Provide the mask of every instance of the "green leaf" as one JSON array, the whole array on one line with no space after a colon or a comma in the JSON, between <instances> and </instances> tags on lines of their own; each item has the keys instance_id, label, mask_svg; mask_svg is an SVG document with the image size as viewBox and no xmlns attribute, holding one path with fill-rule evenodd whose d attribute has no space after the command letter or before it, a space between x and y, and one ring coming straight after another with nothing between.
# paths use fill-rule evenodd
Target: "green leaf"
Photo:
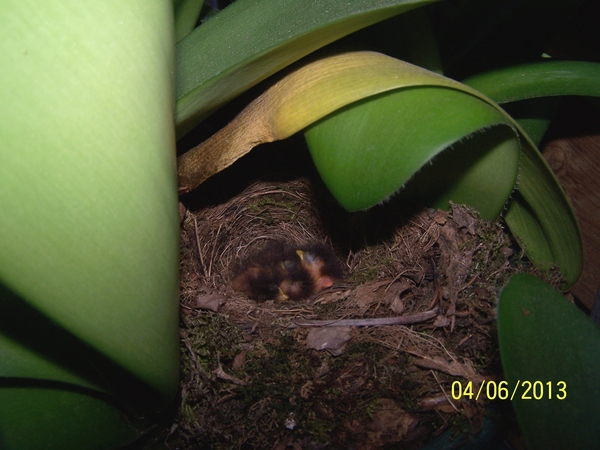
<instances>
[{"instance_id":1,"label":"green leaf","mask_svg":"<svg viewBox=\"0 0 600 450\"><path fill-rule=\"evenodd\" d=\"M404 61L440 74L443 73L440 57L431 18L432 14L432 8L426 6L405 12L357 31L331 45L331 50L338 49L344 50L351 49L367 49L379 52L397 59Z\"/></svg>"},{"instance_id":2,"label":"green leaf","mask_svg":"<svg viewBox=\"0 0 600 450\"><path fill-rule=\"evenodd\" d=\"M98 378L98 374L89 364L89 358L81 345L73 342L73 338L33 308L29 307L26 302L4 287L0 286L0 351L0 377L45 380L72 384L106 393L108 390L105 382Z\"/></svg>"},{"instance_id":3,"label":"green leaf","mask_svg":"<svg viewBox=\"0 0 600 450\"><path fill-rule=\"evenodd\" d=\"M358 0L351 2L336 0L325 2L316 2L305 0L239 0L196 29L176 46L177 101L176 120L178 135L182 136L219 107L257 83L306 55L352 32L392 16L432 2L434 0Z\"/></svg>"},{"instance_id":4,"label":"green leaf","mask_svg":"<svg viewBox=\"0 0 600 450\"><path fill-rule=\"evenodd\" d=\"M520 383L512 403L530 449L568 448L589 449L596 448L600 439L600 429L597 422L600 411L600 390L597 385L597 377L600 372L600 329L587 317L565 298L541 280L525 274L514 275L501 293L498 306L498 328L500 349L505 376L511 391ZM523 382L530 382L533 388L527 392L532 399L523 398L527 387ZM560 382L564 382L566 398L561 401L562 391Z\"/></svg>"},{"instance_id":5,"label":"green leaf","mask_svg":"<svg viewBox=\"0 0 600 450\"><path fill-rule=\"evenodd\" d=\"M499 104L540 97L569 95L600 96L600 64L596 63L572 61L547 61L543 62L516 66L477 75L464 80L464 83L483 93Z\"/></svg>"},{"instance_id":6,"label":"green leaf","mask_svg":"<svg viewBox=\"0 0 600 450\"><path fill-rule=\"evenodd\" d=\"M530 259L542 269L548 269L557 264L568 285L575 284L583 269L583 258L581 234L576 217L567 198L551 170L537 149L532 147L524 146L521 158L520 180L518 186L518 194L510 204L504 217L507 224L522 246Z\"/></svg>"},{"instance_id":7,"label":"green leaf","mask_svg":"<svg viewBox=\"0 0 600 450\"><path fill-rule=\"evenodd\" d=\"M543 138L560 103L561 97L541 97L504 104L503 107L508 114L516 120L535 145L539 146Z\"/></svg>"},{"instance_id":8,"label":"green leaf","mask_svg":"<svg viewBox=\"0 0 600 450\"><path fill-rule=\"evenodd\" d=\"M594 63L574 61L547 61L543 62L514 66L472 76L462 82L481 92L499 104L506 104L505 108L520 124L535 144L539 144L550 122L552 116L557 106L557 101L547 98L567 95L600 96L600 64Z\"/></svg>"},{"instance_id":9,"label":"green leaf","mask_svg":"<svg viewBox=\"0 0 600 450\"><path fill-rule=\"evenodd\" d=\"M189 34L194 28L200 16L201 11L204 4L204 0L179 0L174 2L175 30L175 41L178 42Z\"/></svg>"},{"instance_id":10,"label":"green leaf","mask_svg":"<svg viewBox=\"0 0 600 450\"><path fill-rule=\"evenodd\" d=\"M137 408L154 411L171 401L178 387L178 225L173 116L173 81L174 51L171 2L136 0L129 2L112 1L87 4L73 0L52 0L45 2L7 0L0 11L0 134L3 144L0 153L0 347L3 356L0 366L0 410L12 419L0 421L0 444L48 439L46 446L24 445L19 448L52 448L53 436L39 436L38 432L64 435L53 448L62 448L70 432L79 448L98 448L114 438L121 444L135 435L103 391L112 394L131 411ZM60 382L60 392L45 387ZM32 378L43 384L29 387ZM35 418L48 425L37 427ZM83 433L89 442L78 441Z\"/></svg>"},{"instance_id":11,"label":"green leaf","mask_svg":"<svg viewBox=\"0 0 600 450\"><path fill-rule=\"evenodd\" d=\"M122 447L135 441L139 436L138 431L127 421L125 416L117 407L106 400L81 391L68 390L60 386L38 386L22 382L16 382L9 384L0 381L0 447L4 450L43 449L103 450Z\"/></svg>"},{"instance_id":12,"label":"green leaf","mask_svg":"<svg viewBox=\"0 0 600 450\"><path fill-rule=\"evenodd\" d=\"M484 217L493 218L499 214L513 189L518 169L519 145L516 132L511 129L512 124L500 111L470 94L442 87L423 86L418 88L402 89L355 103L332 114L309 128L305 135L315 163L328 188L346 209L353 211L369 208L395 193L429 161L436 162L433 158L447 148L453 146L450 157L445 159L444 170L436 177L420 177L420 183L411 183L411 193L423 197L434 197L436 206L446 205L449 199L466 202L478 208ZM505 132L488 135L487 147L478 137L476 149L467 139L463 144L458 142L477 132L497 125L504 125ZM469 158L470 166L464 167L465 158ZM461 152L461 148L473 150Z\"/></svg>"}]
</instances>

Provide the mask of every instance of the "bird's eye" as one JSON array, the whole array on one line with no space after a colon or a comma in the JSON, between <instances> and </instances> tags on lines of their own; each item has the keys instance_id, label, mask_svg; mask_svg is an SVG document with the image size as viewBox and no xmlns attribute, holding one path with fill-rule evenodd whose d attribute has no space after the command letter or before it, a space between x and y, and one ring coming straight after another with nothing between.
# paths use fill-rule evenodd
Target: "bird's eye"
<instances>
[{"instance_id":1,"label":"bird's eye","mask_svg":"<svg viewBox=\"0 0 600 450\"><path fill-rule=\"evenodd\" d=\"M309 264L311 264L315 262L316 257L317 256L312 253L306 252L304 252L303 257L304 261L308 263Z\"/></svg>"},{"instance_id":2,"label":"bird's eye","mask_svg":"<svg viewBox=\"0 0 600 450\"><path fill-rule=\"evenodd\" d=\"M294 268L295 264L295 262L291 260L285 260L283 263L283 267L287 270L291 270Z\"/></svg>"}]
</instances>

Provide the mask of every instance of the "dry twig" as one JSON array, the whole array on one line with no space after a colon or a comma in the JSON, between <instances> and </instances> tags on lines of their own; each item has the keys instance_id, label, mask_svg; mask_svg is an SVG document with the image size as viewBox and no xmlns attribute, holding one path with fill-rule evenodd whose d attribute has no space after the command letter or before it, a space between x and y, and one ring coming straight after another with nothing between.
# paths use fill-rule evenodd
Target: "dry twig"
<instances>
[{"instance_id":1,"label":"dry twig","mask_svg":"<svg viewBox=\"0 0 600 450\"><path fill-rule=\"evenodd\" d=\"M297 321L287 327L288 328L309 327L334 327L345 326L368 327L378 326L399 325L405 325L423 322L431 319L437 315L440 309L436 308L435 309L421 313L409 314L397 317L376 318L364 319L352 319L330 320L313 320Z\"/></svg>"}]
</instances>

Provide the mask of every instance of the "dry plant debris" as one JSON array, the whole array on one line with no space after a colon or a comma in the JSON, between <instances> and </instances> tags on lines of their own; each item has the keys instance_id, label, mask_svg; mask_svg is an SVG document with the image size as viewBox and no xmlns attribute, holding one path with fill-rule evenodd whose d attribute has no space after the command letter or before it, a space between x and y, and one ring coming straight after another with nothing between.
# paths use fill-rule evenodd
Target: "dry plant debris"
<instances>
[{"instance_id":1,"label":"dry plant debris","mask_svg":"<svg viewBox=\"0 0 600 450\"><path fill-rule=\"evenodd\" d=\"M475 383L501 376L494 331L496 294L521 261L512 252L509 239L499 222L484 222L470 209L452 204L450 212L426 210L416 214L374 245L351 246L327 235L308 180L303 178L285 182L258 182L225 203L193 212L182 210L181 253L181 340L182 370L181 403L176 422L166 440L168 448L245 448L300 449L345 448L375 449L399 442L406 448L417 448L452 426L461 431L477 431L483 418L485 400L453 400L450 395L452 381ZM271 301L257 303L231 290L232 268L248 253L271 238L295 243L322 242L332 245L345 265L347 279L303 302L275 303Z\"/></svg>"}]
</instances>

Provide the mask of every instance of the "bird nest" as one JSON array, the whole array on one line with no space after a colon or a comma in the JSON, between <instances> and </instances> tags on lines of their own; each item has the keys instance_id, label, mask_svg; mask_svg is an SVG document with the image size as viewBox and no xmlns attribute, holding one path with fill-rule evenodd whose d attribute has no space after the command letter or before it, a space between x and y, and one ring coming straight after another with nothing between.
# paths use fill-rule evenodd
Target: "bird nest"
<instances>
[{"instance_id":1,"label":"bird nest","mask_svg":"<svg viewBox=\"0 0 600 450\"><path fill-rule=\"evenodd\" d=\"M470 209L453 204L449 212L427 209L400 219L390 212L395 206L389 203L369 213L347 214L317 202L309 180L303 178L282 182L259 181L223 203L193 211L181 209L181 351L182 363L181 402L176 423L171 427L167 444L173 448L347 448L375 449L397 442L414 449L440 434L480 430L486 399L453 399L453 384L478 386L482 381L500 377L495 328L495 306L498 292L521 261L512 251L510 241L500 222L484 222ZM252 252L272 239L293 244L322 243L333 248L345 270L345 279L303 301L257 302L231 289L234 269ZM383 227L382 218L392 216L392 225Z\"/></svg>"}]
</instances>

